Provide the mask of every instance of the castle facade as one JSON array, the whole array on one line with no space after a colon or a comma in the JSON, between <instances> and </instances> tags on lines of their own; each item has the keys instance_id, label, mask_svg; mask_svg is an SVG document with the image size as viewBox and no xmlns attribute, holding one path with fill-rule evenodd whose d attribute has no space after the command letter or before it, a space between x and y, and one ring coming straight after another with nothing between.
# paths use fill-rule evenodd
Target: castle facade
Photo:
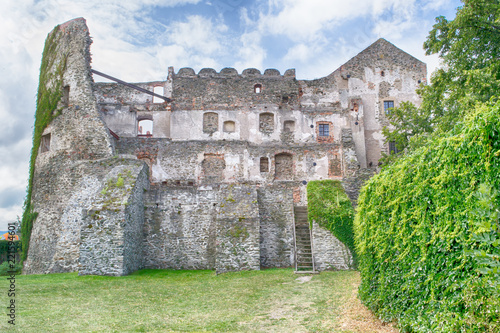
<instances>
[{"instance_id":1,"label":"castle facade","mask_svg":"<svg viewBox=\"0 0 500 333\"><path fill-rule=\"evenodd\" d=\"M124 275L142 268L215 269L219 272L299 265L302 257L312 270L347 269L353 264L350 250L326 230L316 224L308 231L299 226L307 202L306 183L312 180L335 179L342 181L347 194L355 202L360 183L375 171L382 152L389 153L389 144L385 143L381 130L388 123L386 115L402 101L420 102L415 90L426 78L426 65L381 38L329 75L315 80L297 80L294 68L281 73L275 69L246 69L240 73L231 67L217 71L206 67L197 73L192 68L168 69L166 80L128 85L120 83L96 83L93 75L102 74L91 68L89 47L91 43L85 19L76 19L57 27L49 34L44 59L50 73L42 84L50 91L60 91L61 96L51 122L44 130L36 161L33 182L32 206L39 215L33 225L25 271L29 274L77 271L81 274Z\"/></svg>"}]
</instances>

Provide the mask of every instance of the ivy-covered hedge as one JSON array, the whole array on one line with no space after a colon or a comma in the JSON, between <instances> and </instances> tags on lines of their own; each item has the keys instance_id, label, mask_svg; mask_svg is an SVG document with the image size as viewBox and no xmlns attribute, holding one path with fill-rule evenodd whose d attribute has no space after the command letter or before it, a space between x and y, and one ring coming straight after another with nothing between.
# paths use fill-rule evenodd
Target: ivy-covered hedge
<instances>
[{"instance_id":1,"label":"ivy-covered hedge","mask_svg":"<svg viewBox=\"0 0 500 333\"><path fill-rule=\"evenodd\" d=\"M354 210L350 200L344 190L340 181L334 180L321 180L319 181L310 181L307 186L308 208L308 216L310 224L313 220L328 230L337 238L349 248L355 259L354 235L353 228Z\"/></svg>"},{"instance_id":2,"label":"ivy-covered hedge","mask_svg":"<svg viewBox=\"0 0 500 333\"><path fill-rule=\"evenodd\" d=\"M50 123L59 113L57 106L63 95L62 78L66 65L66 56L61 57L57 52L57 45L56 40L61 33L57 25L53 31L47 38L43 51L39 82L33 139L33 143L30 162L29 179L21 225L22 239L22 248L23 250L21 260L26 260L32 228L32 225L38 214L32 210L31 201L35 164L43 132Z\"/></svg>"},{"instance_id":3,"label":"ivy-covered hedge","mask_svg":"<svg viewBox=\"0 0 500 333\"><path fill-rule=\"evenodd\" d=\"M493 106L482 106L461 126L456 128L454 134L440 139L391 165L370 180L361 191L354 225L359 267L362 279L359 295L363 302L385 320L397 320L403 332L500 332L500 306L498 286L498 231L498 210L500 199L497 193L483 189L500 189L500 103ZM488 197L489 207L484 207L485 191Z\"/></svg>"}]
</instances>

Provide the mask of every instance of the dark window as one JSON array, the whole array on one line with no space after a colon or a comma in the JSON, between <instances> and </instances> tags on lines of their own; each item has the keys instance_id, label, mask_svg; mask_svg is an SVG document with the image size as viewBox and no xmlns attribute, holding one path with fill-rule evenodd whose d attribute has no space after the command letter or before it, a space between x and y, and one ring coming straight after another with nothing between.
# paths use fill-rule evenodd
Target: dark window
<instances>
[{"instance_id":1,"label":"dark window","mask_svg":"<svg viewBox=\"0 0 500 333\"><path fill-rule=\"evenodd\" d=\"M284 132L294 132L295 126L295 122L293 121L288 120L284 122Z\"/></svg>"},{"instance_id":2,"label":"dark window","mask_svg":"<svg viewBox=\"0 0 500 333\"><path fill-rule=\"evenodd\" d=\"M319 136L326 137L330 136L329 135L329 124L319 124L318 127L319 132Z\"/></svg>"},{"instance_id":3,"label":"dark window","mask_svg":"<svg viewBox=\"0 0 500 333\"><path fill-rule=\"evenodd\" d=\"M70 86L68 85L63 88L63 96L62 98L64 106L69 106L69 102Z\"/></svg>"},{"instance_id":4,"label":"dark window","mask_svg":"<svg viewBox=\"0 0 500 333\"><path fill-rule=\"evenodd\" d=\"M40 143L41 148L41 152L48 152L50 149L50 144L51 134L49 133L50 134L43 135L41 139L41 145Z\"/></svg>"},{"instance_id":5,"label":"dark window","mask_svg":"<svg viewBox=\"0 0 500 333\"><path fill-rule=\"evenodd\" d=\"M392 108L394 108L394 101L384 101L384 108L385 114L390 114Z\"/></svg>"},{"instance_id":6,"label":"dark window","mask_svg":"<svg viewBox=\"0 0 500 333\"><path fill-rule=\"evenodd\" d=\"M266 157L261 157L260 160L260 172L269 172L269 159Z\"/></svg>"},{"instance_id":7,"label":"dark window","mask_svg":"<svg viewBox=\"0 0 500 333\"><path fill-rule=\"evenodd\" d=\"M395 141L390 141L389 144L389 151L390 155L399 153L400 152L397 148L396 143Z\"/></svg>"}]
</instances>

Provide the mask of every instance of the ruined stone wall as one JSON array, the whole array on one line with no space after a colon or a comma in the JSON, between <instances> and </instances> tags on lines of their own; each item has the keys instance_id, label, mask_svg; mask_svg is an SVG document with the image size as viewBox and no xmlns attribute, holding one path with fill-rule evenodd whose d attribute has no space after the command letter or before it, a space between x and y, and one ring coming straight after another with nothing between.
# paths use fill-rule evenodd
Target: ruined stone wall
<instances>
[{"instance_id":1,"label":"ruined stone wall","mask_svg":"<svg viewBox=\"0 0 500 333\"><path fill-rule=\"evenodd\" d=\"M153 96L141 92L127 86L115 83L103 83L99 82L94 84L94 95L97 100L101 115L108 127L119 136L134 137L138 135L138 121L147 119L153 121L153 136L161 138L170 138L170 114L171 106L163 100L154 100ZM167 82L159 81L160 82L135 83L133 84L139 87L153 92L155 87L163 87L163 95L167 95Z\"/></svg>"},{"instance_id":2,"label":"ruined stone wall","mask_svg":"<svg viewBox=\"0 0 500 333\"><path fill-rule=\"evenodd\" d=\"M298 105L299 91L294 69L287 70L282 76L276 69L267 69L262 75L259 70L252 68L244 70L240 75L234 68L224 68L218 74L214 69L204 68L197 74L190 68L181 68L176 75L171 73L173 85L172 97L174 101L172 105L172 110L234 110L242 108L246 109L256 104L269 104L278 105L285 108Z\"/></svg>"},{"instance_id":3,"label":"ruined stone wall","mask_svg":"<svg viewBox=\"0 0 500 333\"><path fill-rule=\"evenodd\" d=\"M262 268L279 267L291 267L294 263L293 218L293 208L294 204L293 199L293 189L289 187L276 185L257 188L260 220L260 265Z\"/></svg>"},{"instance_id":4,"label":"ruined stone wall","mask_svg":"<svg viewBox=\"0 0 500 333\"><path fill-rule=\"evenodd\" d=\"M313 222L312 233L312 238L315 266L318 271L331 270L342 270L353 269L353 257L348 248L327 230L318 225L316 222Z\"/></svg>"},{"instance_id":5,"label":"ruined stone wall","mask_svg":"<svg viewBox=\"0 0 500 333\"><path fill-rule=\"evenodd\" d=\"M151 189L147 192L145 206L146 222L144 228L144 254L143 259L145 268L172 269L215 269L216 225L217 210L220 204L218 192L218 187L168 186L159 184L151 186Z\"/></svg>"},{"instance_id":6,"label":"ruined stone wall","mask_svg":"<svg viewBox=\"0 0 500 333\"><path fill-rule=\"evenodd\" d=\"M119 154L133 155L140 159L147 159L151 164L153 182L170 184L175 185L179 182L195 184L221 182L225 183L238 182L261 182L270 183L276 180L285 180L304 181L333 178L341 178L346 171L340 146L339 144L267 145L255 145L240 141L199 141L177 142L163 139L121 138L117 143L117 150ZM291 162L287 167L290 172L290 176L283 178L276 175L276 157L283 153L291 156ZM261 158L268 158L268 171L261 171Z\"/></svg>"},{"instance_id":7,"label":"ruined stone wall","mask_svg":"<svg viewBox=\"0 0 500 333\"><path fill-rule=\"evenodd\" d=\"M328 76L317 80L300 81L302 110L330 111L340 110L346 119L346 128L351 128L356 151L361 168L376 167L381 156L381 151L387 152L387 145L381 131L383 127L389 125L384 109L384 101L393 101L396 107L403 101L409 101L418 105L420 100L415 91L418 86L426 81L426 64L399 49L384 39L379 39Z\"/></svg>"},{"instance_id":8,"label":"ruined stone wall","mask_svg":"<svg viewBox=\"0 0 500 333\"><path fill-rule=\"evenodd\" d=\"M249 270L260 270L260 226L259 212L256 187L242 184L232 184L222 186L220 190L220 205L217 214L216 255L215 269L217 273L222 273L230 271Z\"/></svg>"},{"instance_id":9,"label":"ruined stone wall","mask_svg":"<svg viewBox=\"0 0 500 333\"><path fill-rule=\"evenodd\" d=\"M63 97L55 112L56 117L43 132L44 136L35 166L32 206L38 214L25 267L27 273L69 272L79 270L80 274L124 275L141 268L214 269L219 272L266 267L287 267L293 264L293 206L307 205L305 185L310 180L341 179L351 200L355 203L361 185L375 170L381 152L386 149L380 129L388 123L383 107L384 101L393 101L396 107L402 101L420 102L414 91L418 84L425 81L426 65L381 39L328 76L320 79L296 81L294 69L282 74L271 68L262 73L254 68L245 70L240 74L230 67L222 70L203 69L197 74L190 68L180 69L176 75L170 67L167 80L136 84L151 91L158 87L163 88L163 95L173 99L172 103L158 102L148 95L115 83L94 83L90 71L89 34L83 18L62 25L53 31L54 69L65 67L59 78L40 83L60 88ZM321 269L348 269L353 261L347 248L326 230L314 225L312 233L316 264ZM152 133L147 137L137 129L146 121L152 121Z\"/></svg>"},{"instance_id":10,"label":"ruined stone wall","mask_svg":"<svg viewBox=\"0 0 500 333\"><path fill-rule=\"evenodd\" d=\"M144 218L144 203L143 196L144 192L149 186L147 165L139 161L130 160L124 161L110 169L102 179L100 191L94 194L90 206L83 216L80 234L81 241L80 246L79 275L108 275L117 276L126 275L144 267L142 246Z\"/></svg>"},{"instance_id":11,"label":"ruined stone wall","mask_svg":"<svg viewBox=\"0 0 500 333\"><path fill-rule=\"evenodd\" d=\"M60 74L59 88L63 97L58 105L55 118L44 131L48 144L40 147L35 164L31 206L38 216L33 225L32 235L24 272L29 273L72 272L77 269L79 234L81 219L81 209L86 207L86 202L92 195L95 188L99 187L98 181L91 171L92 161L113 156L114 147L108 132L100 116L95 98L92 92L92 78L90 72L90 56L89 47L91 42L84 19L76 19L55 28L52 34L53 51L52 56L56 57L55 63L65 62L64 69ZM40 84L49 84L47 81Z\"/></svg>"}]
</instances>

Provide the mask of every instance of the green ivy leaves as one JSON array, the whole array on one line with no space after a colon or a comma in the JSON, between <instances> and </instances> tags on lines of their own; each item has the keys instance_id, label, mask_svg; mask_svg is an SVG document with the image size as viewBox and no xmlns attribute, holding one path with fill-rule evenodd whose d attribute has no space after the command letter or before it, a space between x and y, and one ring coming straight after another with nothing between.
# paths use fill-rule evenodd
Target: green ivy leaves
<instances>
[{"instance_id":1,"label":"green ivy leaves","mask_svg":"<svg viewBox=\"0 0 500 333\"><path fill-rule=\"evenodd\" d=\"M500 207L500 197L495 190L500 188L500 161L497 136L500 129L500 104L479 106L464 124L455 130L455 135L434 139L427 145L400 159L367 182L360 193L354 225L358 264L362 278L359 295L365 304L386 320L398 320L403 331L428 332L486 332L500 331L500 306L498 289L499 247L498 207Z\"/></svg>"}]
</instances>

